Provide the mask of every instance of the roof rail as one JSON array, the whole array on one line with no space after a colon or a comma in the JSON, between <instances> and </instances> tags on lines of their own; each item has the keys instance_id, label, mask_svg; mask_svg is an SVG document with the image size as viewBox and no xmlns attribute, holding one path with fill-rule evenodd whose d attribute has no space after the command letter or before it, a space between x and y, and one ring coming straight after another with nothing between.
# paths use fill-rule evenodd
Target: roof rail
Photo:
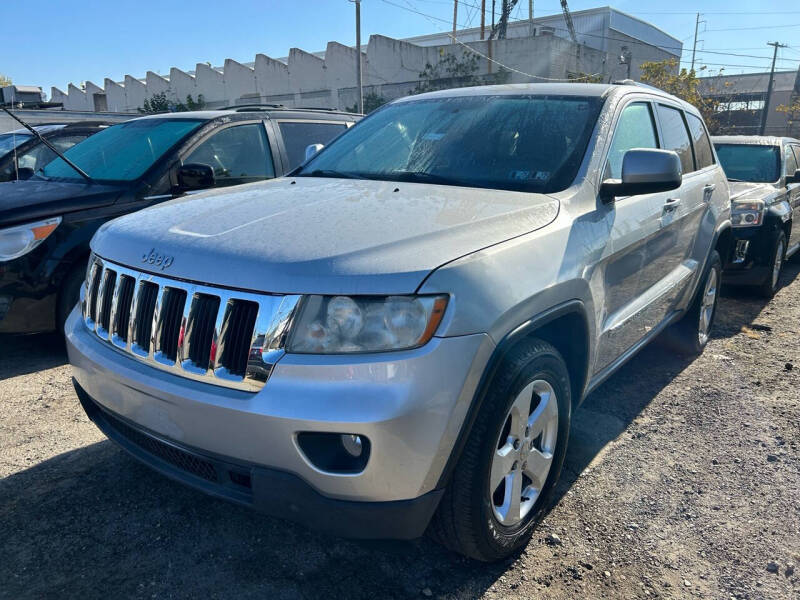
<instances>
[{"instance_id":1,"label":"roof rail","mask_svg":"<svg viewBox=\"0 0 800 600\"><path fill-rule=\"evenodd\" d=\"M654 86L640 82L635 81L631 79L624 79L622 80L616 80L612 82L612 85L628 85L645 88L663 93L668 93L663 90Z\"/></svg>"},{"instance_id":2,"label":"roof rail","mask_svg":"<svg viewBox=\"0 0 800 600\"><path fill-rule=\"evenodd\" d=\"M237 105L219 108L215 109L220 111L225 110L229 110L239 112L266 110L285 108L285 106L281 104L257 103Z\"/></svg>"}]
</instances>

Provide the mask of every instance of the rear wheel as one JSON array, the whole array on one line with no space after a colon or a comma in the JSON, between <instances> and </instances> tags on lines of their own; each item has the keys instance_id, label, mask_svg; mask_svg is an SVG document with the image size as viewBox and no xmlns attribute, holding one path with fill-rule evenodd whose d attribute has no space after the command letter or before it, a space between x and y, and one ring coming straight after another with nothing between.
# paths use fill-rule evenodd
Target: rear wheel
<instances>
[{"instance_id":1,"label":"rear wheel","mask_svg":"<svg viewBox=\"0 0 800 600\"><path fill-rule=\"evenodd\" d=\"M547 342L533 339L524 342L513 351L494 380L490 391L485 398L453 475L430 527L433 537L450 549L478 560L493 561L508 557L526 545L535 526L545 514L562 467L568 439L571 411L570 385L566 364L557 350Z\"/></svg>"},{"instance_id":2,"label":"rear wheel","mask_svg":"<svg viewBox=\"0 0 800 600\"><path fill-rule=\"evenodd\" d=\"M696 355L701 353L708 342L716 313L721 277L721 261L719 253L714 249L710 257L703 277L694 299L685 316L671 328L668 339L677 350L685 354Z\"/></svg>"},{"instance_id":3,"label":"rear wheel","mask_svg":"<svg viewBox=\"0 0 800 600\"><path fill-rule=\"evenodd\" d=\"M770 261L771 268L763 284L758 288L759 294L767 298L772 298L777 291L786 250L786 238L785 233L781 231L776 239Z\"/></svg>"}]
</instances>

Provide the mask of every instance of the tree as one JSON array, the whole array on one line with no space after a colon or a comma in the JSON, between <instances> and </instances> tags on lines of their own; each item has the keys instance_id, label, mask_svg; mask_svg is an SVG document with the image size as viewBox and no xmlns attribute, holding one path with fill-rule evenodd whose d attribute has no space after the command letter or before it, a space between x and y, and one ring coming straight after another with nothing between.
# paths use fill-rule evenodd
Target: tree
<instances>
[{"instance_id":1,"label":"tree","mask_svg":"<svg viewBox=\"0 0 800 600\"><path fill-rule=\"evenodd\" d=\"M478 68L478 56L470 52L460 59L454 54L445 54L434 66L427 62L424 70L419 75L419 81L416 87L411 93L415 94L444 89L480 85L481 81L477 75Z\"/></svg>"},{"instance_id":2,"label":"tree","mask_svg":"<svg viewBox=\"0 0 800 600\"><path fill-rule=\"evenodd\" d=\"M372 91L363 96L363 108L364 114L368 114L389 101L382 96L373 91ZM354 113L358 111L358 106L356 102L352 107L345 107L346 111Z\"/></svg>"},{"instance_id":3,"label":"tree","mask_svg":"<svg viewBox=\"0 0 800 600\"><path fill-rule=\"evenodd\" d=\"M186 98L186 103L178 102L174 103L170 103L165 92L155 94L148 99L145 99L143 107L139 107L138 111L143 114L151 114L169 112L184 112L198 110L202 110L205 106L205 101L203 95L199 94L196 101L188 94Z\"/></svg>"},{"instance_id":4,"label":"tree","mask_svg":"<svg viewBox=\"0 0 800 600\"><path fill-rule=\"evenodd\" d=\"M800 128L798 128L798 132L794 131L796 126L800 125L800 96L788 105L781 104L774 109L778 112L787 114L788 122L788 135L793 135L795 136L800 135Z\"/></svg>"},{"instance_id":5,"label":"tree","mask_svg":"<svg viewBox=\"0 0 800 600\"><path fill-rule=\"evenodd\" d=\"M2 74L0 74L0 87L4 87L12 85L12 79Z\"/></svg>"},{"instance_id":6,"label":"tree","mask_svg":"<svg viewBox=\"0 0 800 600\"><path fill-rule=\"evenodd\" d=\"M149 114L169 112L169 104L166 97L166 93L163 92L154 94L149 99L145 99L142 107L138 109L139 112L145 114Z\"/></svg>"},{"instance_id":7,"label":"tree","mask_svg":"<svg viewBox=\"0 0 800 600\"><path fill-rule=\"evenodd\" d=\"M694 69L678 68L678 59L668 59L663 61L642 63L640 67L641 71L641 81L665 91L694 105L701 113L710 130L716 117L718 102L712 98L704 97L700 92L699 87L700 81Z\"/></svg>"}]
</instances>

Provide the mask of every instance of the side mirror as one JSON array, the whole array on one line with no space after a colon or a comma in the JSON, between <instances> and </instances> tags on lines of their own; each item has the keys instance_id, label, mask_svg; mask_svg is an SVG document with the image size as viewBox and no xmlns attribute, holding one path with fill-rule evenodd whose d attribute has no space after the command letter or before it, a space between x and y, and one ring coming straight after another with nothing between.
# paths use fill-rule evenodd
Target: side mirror
<instances>
[{"instance_id":1,"label":"side mirror","mask_svg":"<svg viewBox=\"0 0 800 600\"><path fill-rule=\"evenodd\" d=\"M215 178L213 168L209 165L198 163L190 163L180 166L177 173L177 177L179 186L183 191L192 190L198 190L213 187L215 183Z\"/></svg>"},{"instance_id":2,"label":"side mirror","mask_svg":"<svg viewBox=\"0 0 800 600\"><path fill-rule=\"evenodd\" d=\"M624 196L655 193L672 190L681 186L682 176L680 159L675 151L656 149L631 149L626 152L623 158L621 179L608 179L603 181L600 188L600 195L604 201L609 202L619 196Z\"/></svg>"},{"instance_id":3,"label":"side mirror","mask_svg":"<svg viewBox=\"0 0 800 600\"><path fill-rule=\"evenodd\" d=\"M797 169L794 173L793 175L787 175L786 179L786 183L787 185L796 183L800 183L800 169Z\"/></svg>"},{"instance_id":4,"label":"side mirror","mask_svg":"<svg viewBox=\"0 0 800 600\"><path fill-rule=\"evenodd\" d=\"M305 150L305 160L308 160L322 149L324 148L324 144L317 143L313 144L307 146Z\"/></svg>"},{"instance_id":5,"label":"side mirror","mask_svg":"<svg viewBox=\"0 0 800 600\"><path fill-rule=\"evenodd\" d=\"M17 170L17 176L18 180L25 180L29 179L34 176L35 172L33 168L27 167L19 167Z\"/></svg>"}]
</instances>

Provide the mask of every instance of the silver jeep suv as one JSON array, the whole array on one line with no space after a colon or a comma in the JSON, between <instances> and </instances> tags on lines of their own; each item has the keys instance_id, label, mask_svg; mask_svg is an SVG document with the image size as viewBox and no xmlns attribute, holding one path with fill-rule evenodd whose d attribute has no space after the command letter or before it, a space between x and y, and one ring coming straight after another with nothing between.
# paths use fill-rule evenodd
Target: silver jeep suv
<instances>
[{"instance_id":1,"label":"silver jeep suv","mask_svg":"<svg viewBox=\"0 0 800 600\"><path fill-rule=\"evenodd\" d=\"M179 199L105 224L96 234L81 305L65 324L77 393L88 415L109 437L156 470L209 493L326 530L357 537L415 538L427 530L450 548L481 560L496 560L521 549L546 510L564 460L573 408L608 376L665 328L691 353L704 349L714 317L721 264L731 242L728 185L697 110L675 97L638 85L541 84L472 88L430 93L398 100L374 112L287 177Z\"/></svg>"}]
</instances>

